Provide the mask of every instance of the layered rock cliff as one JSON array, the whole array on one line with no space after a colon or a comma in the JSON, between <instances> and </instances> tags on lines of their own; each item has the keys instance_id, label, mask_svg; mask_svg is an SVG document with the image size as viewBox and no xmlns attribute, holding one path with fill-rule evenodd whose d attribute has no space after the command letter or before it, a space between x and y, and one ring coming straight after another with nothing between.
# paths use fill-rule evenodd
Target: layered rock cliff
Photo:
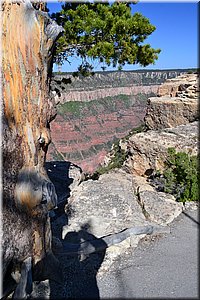
<instances>
[{"instance_id":1,"label":"layered rock cliff","mask_svg":"<svg viewBox=\"0 0 200 300\"><path fill-rule=\"evenodd\" d=\"M129 95L135 95L139 93L144 93L157 92L158 86L167 80L167 79L174 78L186 72L186 70L166 70L164 71L132 71L110 72L96 72L93 76L84 78L85 77L81 77L75 78L70 74L66 75L56 75L52 78L51 89L56 92L60 96L58 100L62 103L68 101L89 101L109 97L115 96L120 94Z\"/></svg>"},{"instance_id":2,"label":"layered rock cliff","mask_svg":"<svg viewBox=\"0 0 200 300\"><path fill-rule=\"evenodd\" d=\"M169 71L127 72L114 72L98 73L91 77L87 78L75 78L71 75L55 75L52 81L52 90L56 93L57 101L61 101L58 107L58 114L56 119L51 126L53 144L50 146L48 160L69 160L83 168L84 172L93 173L110 149L112 144L118 139L128 134L131 129L141 125L145 116L147 99L152 96L157 94L158 87L166 80L184 73L185 70Z\"/></svg>"},{"instance_id":3,"label":"layered rock cliff","mask_svg":"<svg viewBox=\"0 0 200 300\"><path fill-rule=\"evenodd\" d=\"M157 130L152 130L145 132L139 133L130 137L127 141L121 141L120 145L123 150L127 152L127 158L124 164L127 168L132 174L142 176L149 175L157 170L162 170L164 166L164 161L166 160L168 153L168 148L174 148L178 151L183 151L192 155L197 155L198 151L198 122L193 122L184 125L180 125L176 127Z\"/></svg>"},{"instance_id":4,"label":"layered rock cliff","mask_svg":"<svg viewBox=\"0 0 200 300\"><path fill-rule=\"evenodd\" d=\"M145 123L149 129L158 129L170 127L174 127L182 124L186 124L189 122L193 122L199 118L199 106L198 102L199 94L199 78L198 74L184 74L181 76L176 77L178 78L169 79L162 85L159 88L157 97L153 97L148 99L147 112L145 118Z\"/></svg>"}]
</instances>

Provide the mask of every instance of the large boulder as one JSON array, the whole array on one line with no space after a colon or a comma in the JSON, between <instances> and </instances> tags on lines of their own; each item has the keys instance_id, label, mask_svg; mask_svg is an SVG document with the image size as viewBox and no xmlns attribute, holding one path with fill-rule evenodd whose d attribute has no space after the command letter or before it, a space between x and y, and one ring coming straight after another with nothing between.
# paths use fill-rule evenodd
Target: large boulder
<instances>
[{"instance_id":1,"label":"large boulder","mask_svg":"<svg viewBox=\"0 0 200 300\"><path fill-rule=\"evenodd\" d=\"M73 235L84 231L95 238L102 238L109 235L114 234L135 226L142 226L159 224L166 225L172 221L182 211L182 205L176 202L174 198L163 193L158 192L143 179L140 177L133 176L119 169L116 169L106 174L101 175L98 180L88 180L83 182L73 190L66 206L66 211L70 213L67 225L63 226L62 233L62 238L69 242L73 242ZM138 238L134 236L131 241L137 244L139 240L143 235ZM126 246L130 247L130 243ZM164 221L166 216L166 222ZM162 204L163 208L161 209Z\"/></svg>"},{"instance_id":2,"label":"large boulder","mask_svg":"<svg viewBox=\"0 0 200 300\"><path fill-rule=\"evenodd\" d=\"M71 212L68 218L68 224L62 227L62 237L67 243L67 245L77 243L77 240L83 243L86 241L93 244L97 238L102 242L108 237L116 233L123 232L128 228L132 228L136 226L145 226L150 225L163 227L161 232L169 232L168 224L182 212L182 204L176 202L174 197L158 192L143 179L131 175L121 170L116 169L106 174L101 175L98 180L89 180L82 182L73 190L66 206L66 210ZM130 247L135 248L140 240L144 238L145 234L135 235L130 234L124 239L113 244L106 249L104 259L98 273L102 274L109 268L119 255L123 255ZM81 256L81 260L86 260L85 255Z\"/></svg>"},{"instance_id":3,"label":"large boulder","mask_svg":"<svg viewBox=\"0 0 200 300\"><path fill-rule=\"evenodd\" d=\"M163 170L164 165L164 161L166 160L168 152L168 148L173 147L178 151L183 151L191 154L192 155L197 155L198 151L198 122L195 122L184 125L181 125L174 128L168 128L161 130L151 130L133 135L129 139L125 141L122 140L120 143L121 148L126 151L128 157L127 158L124 164L131 173L139 176L150 175L149 173L151 173L156 170Z\"/></svg>"},{"instance_id":4,"label":"large boulder","mask_svg":"<svg viewBox=\"0 0 200 300\"><path fill-rule=\"evenodd\" d=\"M99 238L110 234L118 232L126 228L138 225L143 225L147 224L140 205L138 204L136 195L133 193L132 180L132 175L126 173L121 171L112 172L112 173L102 175L98 180L90 180L82 182L72 193L69 202L72 211L72 215L67 226L63 228L63 239L68 232L77 231L84 227L87 227L88 232Z\"/></svg>"},{"instance_id":5,"label":"large boulder","mask_svg":"<svg viewBox=\"0 0 200 300\"><path fill-rule=\"evenodd\" d=\"M161 225L165 225L170 223L182 212L183 208L183 204L180 202L176 202L174 196L161 192L147 190L139 193L139 197L144 213L145 213L148 220L156 223Z\"/></svg>"},{"instance_id":6,"label":"large boulder","mask_svg":"<svg viewBox=\"0 0 200 300\"><path fill-rule=\"evenodd\" d=\"M165 128L178 126L182 124L186 124L190 122L196 121L199 117L199 110L198 103L197 99L191 99L187 98L175 97L164 96L162 97L153 97L148 99L147 110L145 117L145 123L148 129L156 129L154 130Z\"/></svg>"}]
</instances>

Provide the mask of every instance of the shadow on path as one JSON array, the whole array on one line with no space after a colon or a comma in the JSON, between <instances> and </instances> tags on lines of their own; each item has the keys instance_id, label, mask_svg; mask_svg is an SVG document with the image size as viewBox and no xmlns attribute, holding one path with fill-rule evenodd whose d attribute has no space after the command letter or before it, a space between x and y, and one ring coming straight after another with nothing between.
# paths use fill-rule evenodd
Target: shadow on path
<instances>
[{"instance_id":1,"label":"shadow on path","mask_svg":"<svg viewBox=\"0 0 200 300\"><path fill-rule=\"evenodd\" d=\"M100 252L96 252L89 255L85 254L78 253L70 255L58 255L57 257L59 260L63 269L64 281L63 285L59 287L55 282L50 282L50 287L51 291L50 298L53 299L69 298L80 299L100 299L99 294L99 290L97 284L96 276L99 269L104 259L105 254L105 250ZM97 238L95 236L88 232L89 224L85 224L78 232L70 232L66 235L65 240L77 245L79 245L85 241L89 241L89 243L95 248L94 242ZM105 241L101 241L103 246L105 245Z\"/></svg>"}]
</instances>

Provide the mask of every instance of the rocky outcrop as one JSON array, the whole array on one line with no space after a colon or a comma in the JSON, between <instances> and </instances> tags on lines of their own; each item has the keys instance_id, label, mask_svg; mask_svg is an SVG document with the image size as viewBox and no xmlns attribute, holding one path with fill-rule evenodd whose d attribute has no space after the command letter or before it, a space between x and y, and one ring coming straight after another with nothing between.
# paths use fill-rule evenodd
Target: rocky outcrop
<instances>
[{"instance_id":1,"label":"rocky outcrop","mask_svg":"<svg viewBox=\"0 0 200 300\"><path fill-rule=\"evenodd\" d=\"M141 208L137 201L137 197L133 194L132 176L123 172L113 172L110 174L103 174L97 181L91 180L87 180L80 185L73 191L69 201L74 212L72 217L70 218L69 223L63 230L63 239L67 233L71 231L77 231L86 226L89 233L94 235L99 238L122 230L129 227L143 224L143 225L147 224ZM83 205L84 207L84 213L83 210Z\"/></svg>"},{"instance_id":2,"label":"rocky outcrop","mask_svg":"<svg viewBox=\"0 0 200 300\"><path fill-rule=\"evenodd\" d=\"M168 225L171 221L181 213L183 209L183 205L175 201L174 197L158 192L143 179L143 184L138 178L122 170L116 169L107 174L101 175L98 180L89 180L80 182L73 186L69 183L70 195L65 208L68 218L67 222L63 214L54 220L52 224L54 234L59 231L66 246L66 251L79 251L81 261L86 261L90 253L101 251L105 256L98 273L103 274L112 264L118 256L126 252L128 248L137 246L139 241L147 234L170 233ZM74 263L72 259L63 260L63 265ZM50 177L57 187L56 176ZM61 167L57 164L58 169ZM66 173L68 169L66 165Z\"/></svg>"},{"instance_id":3,"label":"rocky outcrop","mask_svg":"<svg viewBox=\"0 0 200 300\"><path fill-rule=\"evenodd\" d=\"M170 127L174 127L182 124L186 124L189 122L193 122L199 118L199 110L198 99L199 93L198 78L198 74L186 74L172 79L168 79L164 84L159 87L158 92L158 96L148 99L147 110L146 114L145 119L146 126L150 129L158 129Z\"/></svg>"},{"instance_id":4,"label":"rocky outcrop","mask_svg":"<svg viewBox=\"0 0 200 300\"><path fill-rule=\"evenodd\" d=\"M145 190L139 192L138 195L140 203L146 216L148 220L161 225L165 225L169 224L182 212L183 208L183 207L182 203L177 203L175 200L174 196L161 192Z\"/></svg>"},{"instance_id":5,"label":"rocky outcrop","mask_svg":"<svg viewBox=\"0 0 200 300\"><path fill-rule=\"evenodd\" d=\"M182 203L176 203L173 196L162 193L156 192L155 189L146 182L146 186L141 190L136 188L135 177L122 170L116 169L107 174L101 175L98 180L88 180L83 182L72 191L66 208L70 207L72 214L67 225L63 227L62 235L64 239L69 232L77 232L82 229L98 238L119 232L127 228L144 225L154 224L167 225L182 211Z\"/></svg>"},{"instance_id":6,"label":"rocky outcrop","mask_svg":"<svg viewBox=\"0 0 200 300\"><path fill-rule=\"evenodd\" d=\"M197 92L199 92L198 83L198 74L194 74L186 73L188 74L183 74L175 78L169 79L167 79L165 83L161 85L158 89L158 95L159 97L166 96L175 97L198 99L198 95Z\"/></svg>"},{"instance_id":7,"label":"rocky outcrop","mask_svg":"<svg viewBox=\"0 0 200 300\"><path fill-rule=\"evenodd\" d=\"M198 152L198 122L194 122L185 125L181 125L174 128L168 128L161 130L152 130L145 132L139 133L130 137L127 141L121 141L120 145L123 150L127 153L128 157L124 164L129 170L133 174L143 176L156 170L163 170L163 163L167 156L167 151L169 147L174 147L178 151L183 151L195 156Z\"/></svg>"},{"instance_id":8,"label":"rocky outcrop","mask_svg":"<svg viewBox=\"0 0 200 300\"><path fill-rule=\"evenodd\" d=\"M198 101L195 99L184 99L176 97L167 97L165 96L161 98L156 97L150 98L148 101L147 113L145 117L145 123L149 129L158 129L177 126L181 124L186 124L189 122L193 122L199 118L199 110Z\"/></svg>"}]
</instances>

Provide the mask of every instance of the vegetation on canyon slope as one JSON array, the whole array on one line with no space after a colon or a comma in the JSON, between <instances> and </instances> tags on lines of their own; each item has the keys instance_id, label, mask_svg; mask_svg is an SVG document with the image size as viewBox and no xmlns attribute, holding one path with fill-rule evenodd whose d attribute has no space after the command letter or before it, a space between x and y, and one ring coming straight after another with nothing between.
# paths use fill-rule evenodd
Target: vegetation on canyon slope
<instances>
[{"instance_id":1,"label":"vegetation on canyon slope","mask_svg":"<svg viewBox=\"0 0 200 300\"><path fill-rule=\"evenodd\" d=\"M91 175L87 178L98 179L100 175L107 173L111 170L116 168L118 169L122 167L127 157L127 155L126 151L121 148L120 143L120 139L119 139L112 145L112 149L110 152L110 156L111 158L109 163L105 166L101 166ZM123 138L122 139L123 141L127 140L130 136L137 133L142 132L146 130L146 128L144 124L142 124L139 126L134 128Z\"/></svg>"},{"instance_id":2,"label":"vegetation on canyon slope","mask_svg":"<svg viewBox=\"0 0 200 300\"><path fill-rule=\"evenodd\" d=\"M66 2L62 7L61 11L57 13L53 13L51 16L56 22L64 28L65 32L59 39L57 43L55 61L57 64L61 64L72 56L78 56L83 60L77 71L86 76L90 75L93 68L89 59L98 61L103 64L103 70L107 64L120 69L126 64L139 64L143 67L154 63L160 53L160 49L154 49L148 44L144 44L144 41L155 31L156 27L151 24L148 18L139 13L131 14L131 3L125 3L115 2L111 4L107 1L100 3L95 2L75 3Z\"/></svg>"},{"instance_id":3,"label":"vegetation on canyon slope","mask_svg":"<svg viewBox=\"0 0 200 300\"><path fill-rule=\"evenodd\" d=\"M113 154L113 155L110 162L109 162L107 166L101 166L91 175L85 177L90 179L90 178L94 180L98 179L100 175L107 173L110 171L110 170L118 168L117 169L121 168L123 164L126 159L127 155L125 151L120 147L119 142L117 142L117 143L113 145L113 150L112 148Z\"/></svg>"},{"instance_id":4,"label":"vegetation on canyon slope","mask_svg":"<svg viewBox=\"0 0 200 300\"><path fill-rule=\"evenodd\" d=\"M158 171L153 180L155 184L156 181L158 185L158 189L164 192L169 193L174 195L177 201L183 202L190 201L199 201L199 190L198 185L199 181L198 156L192 156L187 153L183 152L178 152L173 148L168 148L168 156L165 162L165 168L162 173Z\"/></svg>"},{"instance_id":5,"label":"vegetation on canyon slope","mask_svg":"<svg viewBox=\"0 0 200 300\"><path fill-rule=\"evenodd\" d=\"M134 95L135 96L121 94L116 96L110 96L103 98L86 102L74 101L66 102L62 104L58 105L58 114L62 115L63 117L67 114L72 114L74 118L75 117L79 117L83 116L83 118L86 114L86 113L91 115L96 116L101 112L110 113L117 111L121 108L125 108L127 109L133 105L138 101L138 103L145 102L146 102L148 98L155 94L151 93L147 94L138 93L140 94Z\"/></svg>"}]
</instances>

